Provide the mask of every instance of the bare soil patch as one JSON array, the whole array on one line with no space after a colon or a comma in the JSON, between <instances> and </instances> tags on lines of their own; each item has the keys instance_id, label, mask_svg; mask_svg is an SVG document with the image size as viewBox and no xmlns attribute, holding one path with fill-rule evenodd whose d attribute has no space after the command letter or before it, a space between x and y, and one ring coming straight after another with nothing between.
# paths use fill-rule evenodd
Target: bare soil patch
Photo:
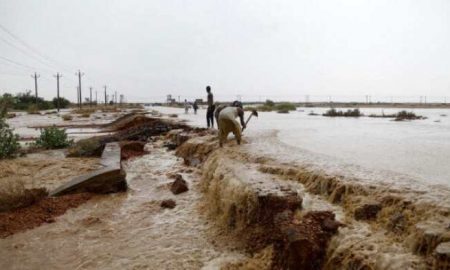
<instances>
[{"instance_id":1,"label":"bare soil patch","mask_svg":"<svg viewBox=\"0 0 450 270\"><path fill-rule=\"evenodd\" d=\"M86 193L67 195L59 197L47 197L30 206L13 210L6 212L0 213L0 238L4 238L10 235L23 231L34 228L44 223L51 223L55 222L55 217L59 216L65 213L68 209L77 207L92 198L95 195Z\"/></svg>"}]
</instances>

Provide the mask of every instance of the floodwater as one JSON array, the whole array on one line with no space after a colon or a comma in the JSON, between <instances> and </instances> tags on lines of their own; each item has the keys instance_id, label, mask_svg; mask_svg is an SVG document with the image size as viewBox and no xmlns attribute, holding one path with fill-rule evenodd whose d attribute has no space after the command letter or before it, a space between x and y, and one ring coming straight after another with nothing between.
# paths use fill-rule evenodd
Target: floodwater
<instances>
[{"instance_id":1,"label":"floodwater","mask_svg":"<svg viewBox=\"0 0 450 270\"><path fill-rule=\"evenodd\" d=\"M100 133L101 130L96 128L77 128L76 125L96 125L109 123L121 115L132 110L126 110L122 113L103 113L100 111L93 113L89 117L85 118L78 115L73 115L73 119L69 122L64 121L61 116L72 113L70 109L64 109L57 113L48 113L51 111L42 111L43 114L28 114L25 112L17 112L15 118L7 119L7 123L14 129L14 133L19 135L21 140L34 139L40 135L41 128L39 127L56 125L57 126L69 124L74 127L66 128L69 139L70 138L76 140L93 136L92 134L99 135L108 134L106 133Z\"/></svg>"},{"instance_id":2,"label":"floodwater","mask_svg":"<svg viewBox=\"0 0 450 270\"><path fill-rule=\"evenodd\" d=\"M330 174L338 174L370 183L375 183L407 189L413 188L417 190L434 189L435 195L448 200L448 195L450 191L450 167L447 163L450 159L450 110L442 109L412 109L417 114L428 118L424 120L397 122L387 118L371 118L367 117L353 118L332 118L307 115L312 111L321 114L328 109L322 108L299 108L289 114L279 114L275 112L265 112L259 113L259 117L251 120L244 134L250 144L246 146L249 151L270 156L284 162L292 162L322 170ZM192 113L184 114L184 109L157 107L162 113L177 113L181 119L188 119L193 125L205 126L205 110L199 110L197 116ZM364 114L386 114L395 113L403 109L371 109L361 109Z\"/></svg>"},{"instance_id":3,"label":"floodwater","mask_svg":"<svg viewBox=\"0 0 450 270\"><path fill-rule=\"evenodd\" d=\"M185 169L181 160L161 147L154 148L148 144L151 154L129 161L126 166L127 180L130 190L125 193L97 197L57 218L57 222L43 225L37 228L13 235L0 241L0 269L202 269L217 269L224 263L243 258L240 254L213 244L208 237L211 224L198 211L201 193L196 189L200 177L181 172L184 178L189 183L190 191L174 196L167 185L173 181L166 176L166 172L178 172ZM160 208L160 202L165 199L175 199L177 206L170 210Z\"/></svg>"}]
</instances>

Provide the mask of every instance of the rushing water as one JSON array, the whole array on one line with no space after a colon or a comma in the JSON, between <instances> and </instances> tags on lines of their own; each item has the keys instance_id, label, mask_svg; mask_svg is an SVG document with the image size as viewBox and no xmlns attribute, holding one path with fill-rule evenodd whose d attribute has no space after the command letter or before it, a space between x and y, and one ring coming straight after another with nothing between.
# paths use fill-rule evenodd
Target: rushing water
<instances>
[{"instance_id":1,"label":"rushing water","mask_svg":"<svg viewBox=\"0 0 450 270\"><path fill-rule=\"evenodd\" d=\"M235 260L243 256L214 246L208 238L209 223L197 212L201 194L197 189L199 178L189 174L183 174L190 187L188 192L175 196L170 192L168 184L172 182L165 174L169 172L176 172L184 168L181 161L172 154L161 148L151 148L149 154L128 163L126 170L130 190L125 193L97 197L57 218L57 222L43 225L35 229L16 234L0 241L0 269L201 269L218 269L221 263ZM161 209L160 202L164 199L174 199L178 205L172 210Z\"/></svg>"}]
</instances>

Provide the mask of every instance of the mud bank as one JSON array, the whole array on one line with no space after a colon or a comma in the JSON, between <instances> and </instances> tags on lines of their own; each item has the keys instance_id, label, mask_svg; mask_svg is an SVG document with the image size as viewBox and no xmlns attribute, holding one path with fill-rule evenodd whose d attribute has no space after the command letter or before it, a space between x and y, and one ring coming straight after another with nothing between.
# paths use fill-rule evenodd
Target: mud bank
<instances>
[{"instance_id":1,"label":"mud bank","mask_svg":"<svg viewBox=\"0 0 450 270\"><path fill-rule=\"evenodd\" d=\"M336 214L339 221L345 224L336 235L331 234L324 240L322 245L318 244L321 255L313 260L317 263L313 266L302 263L300 269L397 269L448 269L445 247L450 240L449 221L450 212L447 207L420 200L413 200L414 192L364 185L297 166L280 163L264 156L258 156L247 147L229 146L219 150L212 137L207 137L191 139L181 145L177 151L178 155L184 158L186 164L203 168L203 189L209 215L223 227L236 235L253 256L258 256L258 251L267 254L268 244L272 244L270 268L286 268L285 245L277 240L260 237L260 235L276 235L273 228L284 228L279 224L264 227L265 220L257 216L260 210L274 217L286 210L294 213L291 222L295 224L301 224L303 218L319 208ZM283 201L285 205L278 211L267 210L260 200L267 192ZM299 198L309 198L302 209L293 209L288 206L289 196L278 192L282 190ZM295 258L302 258L304 250L300 250ZM331 219L318 224L331 223L335 215ZM273 209L277 203L271 201ZM303 228L310 235L309 228ZM315 258L309 254L307 258Z\"/></svg>"},{"instance_id":2,"label":"mud bank","mask_svg":"<svg viewBox=\"0 0 450 270\"><path fill-rule=\"evenodd\" d=\"M92 194L85 193L83 194L79 194L67 195L55 198L53 197L42 198L35 203L28 207L20 208L6 212L0 212L0 238L4 238L13 234L34 228L46 223L51 223L55 222L55 218L65 213L68 209L77 207L92 198Z\"/></svg>"},{"instance_id":3,"label":"mud bank","mask_svg":"<svg viewBox=\"0 0 450 270\"><path fill-rule=\"evenodd\" d=\"M201 187L204 194L204 207L210 219L223 230L223 234L229 235L238 247L250 253L253 258L239 263L228 265L229 269L251 268L256 258L264 254L264 262L259 262L261 269L320 269L323 265L328 244L331 238L337 231L341 223L335 220L335 214L330 211L306 209L302 206L303 199L300 193L302 187L297 183L284 181L258 171L257 166L247 157L239 153L238 148L217 149L217 143L209 136L201 138L195 138L184 143L177 149L177 155L182 156L186 164L195 165L203 168Z\"/></svg>"}]
</instances>

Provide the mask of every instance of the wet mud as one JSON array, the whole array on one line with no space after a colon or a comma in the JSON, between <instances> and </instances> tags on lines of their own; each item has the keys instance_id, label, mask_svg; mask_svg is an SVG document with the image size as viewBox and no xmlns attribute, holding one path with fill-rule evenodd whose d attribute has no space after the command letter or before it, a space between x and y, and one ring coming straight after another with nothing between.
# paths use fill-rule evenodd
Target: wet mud
<instances>
[{"instance_id":1,"label":"wet mud","mask_svg":"<svg viewBox=\"0 0 450 270\"><path fill-rule=\"evenodd\" d=\"M75 208L89 200L94 195L87 193L80 194L67 195L59 197L45 197L32 202L27 206L5 212L0 212L0 238L4 238L13 234L37 227L44 223L51 223L55 222L55 218L65 213L69 208Z\"/></svg>"}]
</instances>

